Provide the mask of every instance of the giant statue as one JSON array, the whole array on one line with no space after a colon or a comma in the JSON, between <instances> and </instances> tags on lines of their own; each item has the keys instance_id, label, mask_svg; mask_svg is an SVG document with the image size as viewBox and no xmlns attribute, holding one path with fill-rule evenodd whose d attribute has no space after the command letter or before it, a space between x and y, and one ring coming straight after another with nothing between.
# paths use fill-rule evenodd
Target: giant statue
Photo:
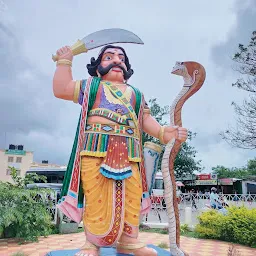
<instances>
[{"instance_id":1,"label":"giant statue","mask_svg":"<svg viewBox=\"0 0 256 256\"><path fill-rule=\"evenodd\" d=\"M55 97L73 102L82 105L73 145L63 185L62 194L58 207L66 216L78 223L83 221L86 239L84 244L76 256L98 256L100 247L115 247L118 253L128 254L140 256L156 256L157 252L140 242L138 238L140 217L149 212L151 205L150 194L158 160L162 147L153 143L148 143L143 146L142 136L144 132L160 140L161 144L167 144L162 165L163 173L167 187L166 195L170 229L170 246L172 255L185 255L179 247L178 234L179 224L177 211L174 200L176 191L172 160L182 142L187 139L187 130L174 122L169 126L162 126L152 117L143 93L136 87L128 83L129 80L134 73L126 51L114 43L128 43L143 44L140 38L128 31L119 29L111 29L99 31L88 36L83 41L79 41L72 47L65 46L59 49L53 58L56 63L56 69L53 80L53 90ZM72 74L72 66L73 56L98 47L103 47L96 58L92 58L87 67L89 75L88 79L74 80ZM173 73L183 76L188 89L183 93L182 104L178 106L178 116L190 88L196 81L194 69L198 69L195 63L178 63ZM173 108L177 107L178 98ZM144 159L151 156L151 159ZM153 159L154 155L158 156Z\"/></svg>"}]
</instances>

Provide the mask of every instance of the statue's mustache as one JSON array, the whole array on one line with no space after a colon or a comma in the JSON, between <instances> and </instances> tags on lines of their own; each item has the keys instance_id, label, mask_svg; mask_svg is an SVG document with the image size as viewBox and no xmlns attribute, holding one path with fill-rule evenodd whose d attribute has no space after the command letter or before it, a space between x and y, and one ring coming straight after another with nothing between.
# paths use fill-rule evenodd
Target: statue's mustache
<instances>
[{"instance_id":1,"label":"statue's mustache","mask_svg":"<svg viewBox=\"0 0 256 256\"><path fill-rule=\"evenodd\" d=\"M123 66L119 64L114 64L114 63L109 65L106 67L102 67L100 64L98 67L98 71L101 76L103 76L107 74L110 70L111 68L116 67L120 68L123 72L124 79L127 80L130 78L133 73L131 70L127 71Z\"/></svg>"}]
</instances>

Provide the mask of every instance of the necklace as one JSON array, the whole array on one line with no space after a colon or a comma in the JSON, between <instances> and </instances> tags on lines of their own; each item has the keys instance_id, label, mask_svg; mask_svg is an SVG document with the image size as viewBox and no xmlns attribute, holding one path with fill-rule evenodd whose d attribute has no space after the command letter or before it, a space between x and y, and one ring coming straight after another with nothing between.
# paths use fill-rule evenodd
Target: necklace
<instances>
[{"instance_id":1,"label":"necklace","mask_svg":"<svg viewBox=\"0 0 256 256\"><path fill-rule=\"evenodd\" d=\"M116 104L120 104L120 100L114 96L110 90L109 90L108 86L111 85L116 85L114 86L122 85L126 85L127 87L123 93L123 94L127 100L129 102L130 102L132 95L132 89L131 91L127 84L116 84L106 81L101 81L103 82L102 85L103 83L104 93L105 95L107 100L111 103Z\"/></svg>"},{"instance_id":2,"label":"necklace","mask_svg":"<svg viewBox=\"0 0 256 256\"><path fill-rule=\"evenodd\" d=\"M101 80L101 82L107 85L109 85L122 86L124 85L129 86L125 83L114 83L109 81L103 80Z\"/></svg>"}]
</instances>

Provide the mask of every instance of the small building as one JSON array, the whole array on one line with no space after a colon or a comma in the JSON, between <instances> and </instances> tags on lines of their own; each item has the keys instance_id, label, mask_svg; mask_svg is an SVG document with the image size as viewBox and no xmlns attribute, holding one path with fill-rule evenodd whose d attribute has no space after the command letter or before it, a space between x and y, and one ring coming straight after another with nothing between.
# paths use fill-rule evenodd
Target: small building
<instances>
[{"instance_id":1,"label":"small building","mask_svg":"<svg viewBox=\"0 0 256 256\"><path fill-rule=\"evenodd\" d=\"M18 145L10 144L8 149L0 149L0 180L6 182L12 182L12 179L10 175L10 167L15 167L17 170L19 175L23 177L25 176L26 171L30 168L31 164L33 161L33 152L24 150L24 146L22 145Z\"/></svg>"},{"instance_id":2,"label":"small building","mask_svg":"<svg viewBox=\"0 0 256 256\"><path fill-rule=\"evenodd\" d=\"M217 176L216 174L208 173L210 174L205 173L203 174L197 174L189 175L185 178L179 179L184 183L185 187L181 189L184 190L186 192L192 191L190 190L193 189L197 192L205 193L210 191L211 187L215 187L218 185L218 181Z\"/></svg>"},{"instance_id":3,"label":"small building","mask_svg":"<svg viewBox=\"0 0 256 256\"><path fill-rule=\"evenodd\" d=\"M255 176L253 177L252 177L242 181L242 190L243 194L256 194L256 176Z\"/></svg>"},{"instance_id":4,"label":"small building","mask_svg":"<svg viewBox=\"0 0 256 256\"><path fill-rule=\"evenodd\" d=\"M222 193L225 194L235 194L235 193L239 194L243 194L242 187L242 181L241 179L233 178L223 178L219 179L219 184L221 188Z\"/></svg>"},{"instance_id":5,"label":"small building","mask_svg":"<svg viewBox=\"0 0 256 256\"><path fill-rule=\"evenodd\" d=\"M43 160L42 163L32 163L30 168L28 169L26 173L37 173L35 174L46 176L47 180L47 183L57 183L61 184L63 183L66 170L66 166L64 165L50 164L49 165L48 160Z\"/></svg>"}]
</instances>

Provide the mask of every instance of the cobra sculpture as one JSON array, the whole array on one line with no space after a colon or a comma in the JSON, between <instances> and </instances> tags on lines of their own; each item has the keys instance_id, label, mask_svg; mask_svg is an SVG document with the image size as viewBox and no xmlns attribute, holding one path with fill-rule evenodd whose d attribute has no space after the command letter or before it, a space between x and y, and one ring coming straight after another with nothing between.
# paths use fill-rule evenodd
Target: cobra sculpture
<instances>
[{"instance_id":1,"label":"cobra sculpture","mask_svg":"<svg viewBox=\"0 0 256 256\"><path fill-rule=\"evenodd\" d=\"M180 248L180 225L178 208L178 204L176 198L176 185L174 173L174 161L181 147L181 143L177 140L173 139L174 140L169 141L165 148L165 152L164 152L161 166L162 172L165 188L164 194L167 210L169 229L169 233L170 249L171 255L181 256L189 254L183 252ZM176 64L172 71L172 74L182 76L184 80L184 84L182 89L178 95L175 99L170 109L170 124L174 126L182 126L181 113L182 108L186 100L187 100L201 88L205 80L206 75L204 67L200 64L195 62L176 62Z\"/></svg>"}]
</instances>

